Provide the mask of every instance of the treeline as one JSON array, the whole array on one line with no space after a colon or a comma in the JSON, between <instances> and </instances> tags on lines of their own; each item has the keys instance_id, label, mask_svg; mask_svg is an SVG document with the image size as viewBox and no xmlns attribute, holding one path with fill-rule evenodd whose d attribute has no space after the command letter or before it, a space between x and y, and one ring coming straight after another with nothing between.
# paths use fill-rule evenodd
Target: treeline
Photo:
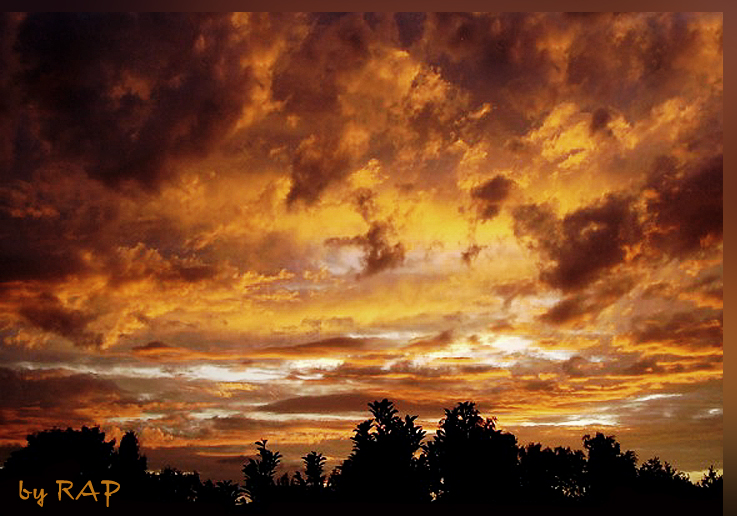
<instances>
[{"instance_id":1,"label":"treeline","mask_svg":"<svg viewBox=\"0 0 737 516\"><path fill-rule=\"evenodd\" d=\"M433 438L425 440L426 432L416 422L416 415L400 417L393 403L386 399L368 404L372 417L355 426L352 454L328 474L325 470L326 457L315 450L303 456L304 470L276 475L282 456L269 448L266 440L255 442L257 455L243 464L244 483L201 481L197 473L185 473L170 467L156 473L147 471L146 457L142 456L134 432L127 432L116 450L114 440L106 442L99 428L63 431L56 429L28 436L28 445L10 455L2 471L3 490L12 483L17 500L19 478L29 487L62 478L79 482L77 490L87 481L116 480L123 487L111 503L129 510L136 507L189 508L199 515L209 507L224 512L294 512L287 507L307 504L325 513L356 511L380 504L388 509L418 505L431 512L457 504L474 504L480 507L536 513L560 510L569 514L581 511L647 513L660 509L679 514L694 510L722 510L723 477L712 469L697 483L654 456L638 466L635 452L622 450L614 437L599 433L582 437L583 451L566 447L544 448L538 442L520 446L514 434L497 429L494 418L483 418L473 402L463 402L446 411ZM84 499L65 502L77 508L95 503L85 494Z\"/></svg>"}]
</instances>

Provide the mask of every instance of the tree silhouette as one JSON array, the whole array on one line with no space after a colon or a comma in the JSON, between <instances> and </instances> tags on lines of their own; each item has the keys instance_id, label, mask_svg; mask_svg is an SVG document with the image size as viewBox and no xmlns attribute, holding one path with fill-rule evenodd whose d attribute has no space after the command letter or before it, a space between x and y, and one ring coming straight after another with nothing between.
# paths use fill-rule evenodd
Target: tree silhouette
<instances>
[{"instance_id":1,"label":"tree silhouette","mask_svg":"<svg viewBox=\"0 0 737 516\"><path fill-rule=\"evenodd\" d=\"M243 471L245 478L245 492L249 498L254 503L261 504L268 503L272 497L275 485L274 478L274 474L282 456L279 452L274 452L267 449L267 440L264 439L255 443L257 447L259 458L255 459L251 459L243 466Z\"/></svg>"},{"instance_id":2,"label":"tree silhouette","mask_svg":"<svg viewBox=\"0 0 737 516\"><path fill-rule=\"evenodd\" d=\"M335 475L332 482L342 496L357 500L389 502L400 502L421 501L424 496L421 462L416 455L421 449L421 443L425 435L421 427L415 424L416 416L407 415L402 419L391 401L385 399L368 404L373 417L357 425L354 431L352 453L339 468L339 475Z\"/></svg>"},{"instance_id":3,"label":"tree silhouette","mask_svg":"<svg viewBox=\"0 0 737 516\"><path fill-rule=\"evenodd\" d=\"M112 469L115 477L119 479L120 483L126 487L120 492L120 498L129 501L142 497L150 496L147 487L147 460L145 456L140 454L140 448L137 436L134 431L128 431L122 438L116 455L114 457Z\"/></svg>"},{"instance_id":4,"label":"tree silhouette","mask_svg":"<svg viewBox=\"0 0 737 516\"><path fill-rule=\"evenodd\" d=\"M723 497L723 475L717 474L713 465L711 465L698 484L704 498L714 500L721 500Z\"/></svg>"},{"instance_id":5,"label":"tree silhouette","mask_svg":"<svg viewBox=\"0 0 737 516\"><path fill-rule=\"evenodd\" d=\"M62 430L57 428L40 432L27 436L27 446L12 453L3 467L6 474L29 480L33 478L53 482L57 479L67 479L76 483L76 481L99 480L110 476L115 456L115 440L105 441L105 433L98 427L89 428L84 426L79 430L68 429Z\"/></svg>"},{"instance_id":6,"label":"tree silhouette","mask_svg":"<svg viewBox=\"0 0 737 516\"><path fill-rule=\"evenodd\" d=\"M155 495L155 501L160 503L171 504L182 504L195 502L202 489L198 472L184 472L172 466L168 465L159 472L152 474L149 478L150 485L149 487Z\"/></svg>"},{"instance_id":7,"label":"tree silhouette","mask_svg":"<svg viewBox=\"0 0 737 516\"><path fill-rule=\"evenodd\" d=\"M637 470L637 478L638 488L641 493L651 496L683 496L689 494L694 487L684 473L679 472L667 462L661 463L660 459L656 456L643 463Z\"/></svg>"},{"instance_id":8,"label":"tree silhouette","mask_svg":"<svg viewBox=\"0 0 737 516\"><path fill-rule=\"evenodd\" d=\"M239 485L231 480L219 481L215 484L208 478L201 486L197 494L197 502L210 505L218 506L226 508L235 507L242 491Z\"/></svg>"},{"instance_id":9,"label":"tree silhouette","mask_svg":"<svg viewBox=\"0 0 737 516\"><path fill-rule=\"evenodd\" d=\"M439 428L433 440L425 445L426 455L431 477L431 488L433 495L443 501L469 503L491 498L500 501L509 501L516 493L518 482L517 460L518 450L516 438L511 434L496 430L494 418L482 418L474 402L466 401L457 404L453 409L445 409L445 417L440 421Z\"/></svg>"},{"instance_id":10,"label":"tree silhouette","mask_svg":"<svg viewBox=\"0 0 737 516\"><path fill-rule=\"evenodd\" d=\"M312 450L306 455L302 457L305 468L305 483L307 487L316 490L322 489L324 487L326 476L323 474L324 470L324 465L327 460L325 456Z\"/></svg>"},{"instance_id":11,"label":"tree silhouette","mask_svg":"<svg viewBox=\"0 0 737 516\"><path fill-rule=\"evenodd\" d=\"M578 450L574 452L569 447L544 448L538 443L531 443L519 450L520 484L523 498L528 499L532 496L538 503L561 503L578 501L583 495L583 474L585 467L585 457L582 451Z\"/></svg>"},{"instance_id":12,"label":"tree silhouette","mask_svg":"<svg viewBox=\"0 0 737 516\"><path fill-rule=\"evenodd\" d=\"M619 444L614 436L606 436L598 431L593 438L588 433L582 437L583 447L587 450L586 475L588 487L588 495L591 500L599 501L612 500L618 496L631 495L637 473L636 466L636 454L632 451L622 452Z\"/></svg>"},{"instance_id":13,"label":"tree silhouette","mask_svg":"<svg viewBox=\"0 0 737 516\"><path fill-rule=\"evenodd\" d=\"M33 506L18 497L18 480L24 480L29 488L41 485L54 487L56 479L72 480L77 491L88 481L113 480L122 483L116 502L120 514L146 507L148 513L170 507L178 513L200 514L211 508L221 514L236 513L242 493L252 502L248 510L278 510L274 503L321 503L339 501L350 505L320 505L328 511L366 511L366 503L380 503L394 509L398 503L438 502L441 511L444 503L479 503L495 510L514 509L518 513L538 513L543 506L553 514L595 510L597 514L670 512L679 514L718 512L722 505L723 478L712 465L698 484L656 456L637 467L635 453L622 450L615 437L599 433L582 437L584 451L561 447L547 448L536 442L518 448L515 436L497 429L494 418L483 418L475 404L466 400L447 410L433 439L423 444L425 433L412 416L400 417L393 403L386 399L369 403L371 418L355 426L352 454L325 479L326 456L313 450L302 457L304 470L274 478L282 455L267 448L267 440L256 441L257 456L244 463L245 490L230 480L214 483L168 465L159 472L149 472L135 432L126 432L116 451L115 440L106 441L99 427L71 430L52 429L28 436L28 446L12 453L0 470L1 494L14 513L20 513ZM75 501L75 511L87 509L98 510L92 498Z\"/></svg>"}]
</instances>

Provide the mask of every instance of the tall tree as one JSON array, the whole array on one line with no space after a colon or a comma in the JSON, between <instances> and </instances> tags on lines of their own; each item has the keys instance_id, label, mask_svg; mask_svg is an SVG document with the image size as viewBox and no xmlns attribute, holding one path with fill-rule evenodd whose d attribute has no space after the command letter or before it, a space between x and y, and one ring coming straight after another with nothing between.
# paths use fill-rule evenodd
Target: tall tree
<instances>
[{"instance_id":1,"label":"tall tree","mask_svg":"<svg viewBox=\"0 0 737 516\"><path fill-rule=\"evenodd\" d=\"M145 498L154 493L148 493L147 471L147 460L146 456L141 454L138 439L134 431L128 431L122 438L113 462L113 476L119 479L124 488L121 492L121 499L131 500Z\"/></svg>"},{"instance_id":2,"label":"tall tree","mask_svg":"<svg viewBox=\"0 0 737 516\"><path fill-rule=\"evenodd\" d=\"M325 456L320 453L313 451L302 457L305 469L305 483L307 487L316 490L323 489L326 477L323 473L324 471L324 465L327 460Z\"/></svg>"},{"instance_id":3,"label":"tall tree","mask_svg":"<svg viewBox=\"0 0 737 516\"><path fill-rule=\"evenodd\" d=\"M264 439L255 443L257 448L258 458L254 459L250 458L243 468L243 472L245 477L245 492L252 502L259 504L267 503L271 500L275 485L274 476L277 467L282 457L280 453L267 449L267 440Z\"/></svg>"},{"instance_id":4,"label":"tall tree","mask_svg":"<svg viewBox=\"0 0 737 516\"><path fill-rule=\"evenodd\" d=\"M582 439L584 447L587 451L586 474L589 491L588 496L592 499L600 501L613 499L627 495L631 495L636 477L636 454L632 451L621 452L620 444L614 436L606 436L598 431L593 438L588 434L584 435Z\"/></svg>"},{"instance_id":5,"label":"tall tree","mask_svg":"<svg viewBox=\"0 0 737 516\"><path fill-rule=\"evenodd\" d=\"M495 429L495 418L483 418L473 401L460 402L452 409L445 409L445 417L440 421L439 428L433 440L426 445L425 449L431 477L431 488L434 496L447 502L478 502L484 500L508 501L516 494L518 473L517 463L518 447L514 435Z\"/></svg>"},{"instance_id":6,"label":"tall tree","mask_svg":"<svg viewBox=\"0 0 737 516\"><path fill-rule=\"evenodd\" d=\"M393 403L387 399L369 403L370 411L373 417L357 425L352 438L353 449L351 454L340 467L340 474L333 477L339 492L344 496L358 500L381 502L403 502L420 501L426 496L423 487L423 478L419 454L425 433L415 422L417 416L400 417Z\"/></svg>"}]
</instances>

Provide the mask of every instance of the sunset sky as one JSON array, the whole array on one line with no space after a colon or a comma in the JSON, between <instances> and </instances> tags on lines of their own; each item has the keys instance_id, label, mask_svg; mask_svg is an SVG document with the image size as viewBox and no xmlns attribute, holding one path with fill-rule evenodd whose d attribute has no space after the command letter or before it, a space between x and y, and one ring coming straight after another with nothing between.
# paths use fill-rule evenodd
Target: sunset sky
<instances>
[{"instance_id":1,"label":"sunset sky","mask_svg":"<svg viewBox=\"0 0 737 516\"><path fill-rule=\"evenodd\" d=\"M218 14L208 15L90 14L4 14L0 21L0 445L0 461L39 429L97 424L118 440L130 428L138 433L152 469L168 464L215 479L242 480L241 468L257 439L266 438L292 469L310 449L323 452L332 467L349 454L353 427L368 416L367 401L388 397L432 434L445 408L469 399L524 443L581 448L581 435L603 430L644 461L656 455L688 473L723 466L722 14L372 14Z\"/></svg>"}]
</instances>

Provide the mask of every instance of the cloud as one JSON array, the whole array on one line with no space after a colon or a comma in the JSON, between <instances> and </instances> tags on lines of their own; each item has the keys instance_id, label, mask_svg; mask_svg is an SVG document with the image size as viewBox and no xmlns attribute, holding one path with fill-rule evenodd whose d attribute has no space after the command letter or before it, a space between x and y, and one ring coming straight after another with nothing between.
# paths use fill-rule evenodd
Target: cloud
<instances>
[{"instance_id":1,"label":"cloud","mask_svg":"<svg viewBox=\"0 0 737 516\"><path fill-rule=\"evenodd\" d=\"M516 183L500 174L485 183L475 188L471 192L472 198L479 202L479 218L484 221L491 219L497 216L501 208L502 203L509 195L511 190Z\"/></svg>"},{"instance_id":2,"label":"cloud","mask_svg":"<svg viewBox=\"0 0 737 516\"><path fill-rule=\"evenodd\" d=\"M333 355L337 353L353 354L364 351L371 348L368 340L364 339L348 337L335 337L291 346L272 346L252 351L252 355L256 357L271 358L299 358L314 357L318 358Z\"/></svg>"},{"instance_id":3,"label":"cloud","mask_svg":"<svg viewBox=\"0 0 737 516\"><path fill-rule=\"evenodd\" d=\"M650 223L649 238L654 247L677 257L681 257L721 240L723 228L723 157L719 155L682 171L673 159L662 158L656 162L655 169L646 185L647 201L647 211Z\"/></svg>"},{"instance_id":4,"label":"cloud","mask_svg":"<svg viewBox=\"0 0 737 516\"><path fill-rule=\"evenodd\" d=\"M513 210L515 234L519 237L532 236L535 245L554 263L542 271L540 278L551 286L569 292L582 289L619 264L624 263L627 255L627 248L638 241L641 231L637 217L631 206L632 200L624 196L611 194L594 203L578 209L558 219L549 207L542 205L523 205Z\"/></svg>"},{"instance_id":5,"label":"cloud","mask_svg":"<svg viewBox=\"0 0 737 516\"><path fill-rule=\"evenodd\" d=\"M633 330L630 336L635 345L654 344L660 344L695 350L721 349L723 345L723 317L721 311L705 308L692 311L676 313L649 318L645 317L638 317L633 322Z\"/></svg>"},{"instance_id":6,"label":"cloud","mask_svg":"<svg viewBox=\"0 0 737 516\"><path fill-rule=\"evenodd\" d=\"M34 326L46 332L55 334L65 338L76 345L74 346L99 348L103 341L103 335L88 330L88 324L95 320L96 316L82 311L64 306L59 299L50 294L43 294L38 297L28 301L20 307L19 314L28 322Z\"/></svg>"},{"instance_id":7,"label":"cloud","mask_svg":"<svg viewBox=\"0 0 737 516\"><path fill-rule=\"evenodd\" d=\"M593 134L599 131L605 131L608 135L612 132L607 130L607 124L611 121L612 117L609 111L605 108L598 108L592 115L590 128L590 132Z\"/></svg>"},{"instance_id":8,"label":"cloud","mask_svg":"<svg viewBox=\"0 0 737 516\"><path fill-rule=\"evenodd\" d=\"M426 338L414 340L408 345L403 348L405 350L411 352L423 352L441 350L453 342L454 339L452 330L446 330L430 338Z\"/></svg>"},{"instance_id":9,"label":"cloud","mask_svg":"<svg viewBox=\"0 0 737 516\"><path fill-rule=\"evenodd\" d=\"M4 408L23 408L40 407L46 410L53 409L57 411L73 408L75 401L82 400L89 397L99 400L109 397L121 396L122 392L115 383L109 380L104 380L93 375L81 374L71 374L58 370L35 371L31 370L17 370L6 368L0 368L0 383L3 393L2 404Z\"/></svg>"},{"instance_id":10,"label":"cloud","mask_svg":"<svg viewBox=\"0 0 737 516\"><path fill-rule=\"evenodd\" d=\"M333 414L347 412L362 412L367 410L367 404L378 397L363 393L345 393L343 394L336 394L313 396L302 396L291 398L281 400L261 406L260 410L271 412L286 413L316 413Z\"/></svg>"},{"instance_id":11,"label":"cloud","mask_svg":"<svg viewBox=\"0 0 737 516\"><path fill-rule=\"evenodd\" d=\"M480 246L476 244L470 244L468 248L461 253L461 257L464 262L465 263L470 266L475 259L478 255L486 246Z\"/></svg>"},{"instance_id":12,"label":"cloud","mask_svg":"<svg viewBox=\"0 0 737 516\"><path fill-rule=\"evenodd\" d=\"M409 47L413 44L421 39L425 29L424 25L427 17L426 13L401 12L394 14L394 20L396 24L399 37L400 46L404 48Z\"/></svg>"},{"instance_id":13,"label":"cloud","mask_svg":"<svg viewBox=\"0 0 737 516\"><path fill-rule=\"evenodd\" d=\"M617 301L636 286L635 278L623 273L615 283L607 279L601 280L592 284L583 292L578 292L567 296L538 317L541 321L555 325L577 325L582 322L591 322L605 309Z\"/></svg>"},{"instance_id":14,"label":"cloud","mask_svg":"<svg viewBox=\"0 0 737 516\"><path fill-rule=\"evenodd\" d=\"M164 16L151 13L61 14L34 13L26 16L18 28L15 48L20 65L17 75L24 105L34 113L38 131L35 137L48 146L53 158L79 160L88 174L113 187L130 179L147 188L153 188L170 175L174 159L204 155L220 142L237 121L249 99L251 75L241 64L243 44L235 33L229 14L187 14Z\"/></svg>"},{"instance_id":15,"label":"cloud","mask_svg":"<svg viewBox=\"0 0 737 516\"><path fill-rule=\"evenodd\" d=\"M362 259L363 267L360 276L370 276L385 270L398 267L403 264L405 256L405 247L400 241L392 245L388 240L388 234L394 229L388 223L378 222L373 222L365 235L350 237L336 237L327 239L325 243L329 245L346 246L358 246L365 252Z\"/></svg>"},{"instance_id":16,"label":"cloud","mask_svg":"<svg viewBox=\"0 0 737 516\"><path fill-rule=\"evenodd\" d=\"M325 188L331 183L338 179L345 177L349 171L350 160L348 155L342 152L336 139L320 138L312 136L301 142L296 151L292 163L292 185L287 196L287 201L289 205L300 199L309 204L314 203Z\"/></svg>"}]
</instances>

